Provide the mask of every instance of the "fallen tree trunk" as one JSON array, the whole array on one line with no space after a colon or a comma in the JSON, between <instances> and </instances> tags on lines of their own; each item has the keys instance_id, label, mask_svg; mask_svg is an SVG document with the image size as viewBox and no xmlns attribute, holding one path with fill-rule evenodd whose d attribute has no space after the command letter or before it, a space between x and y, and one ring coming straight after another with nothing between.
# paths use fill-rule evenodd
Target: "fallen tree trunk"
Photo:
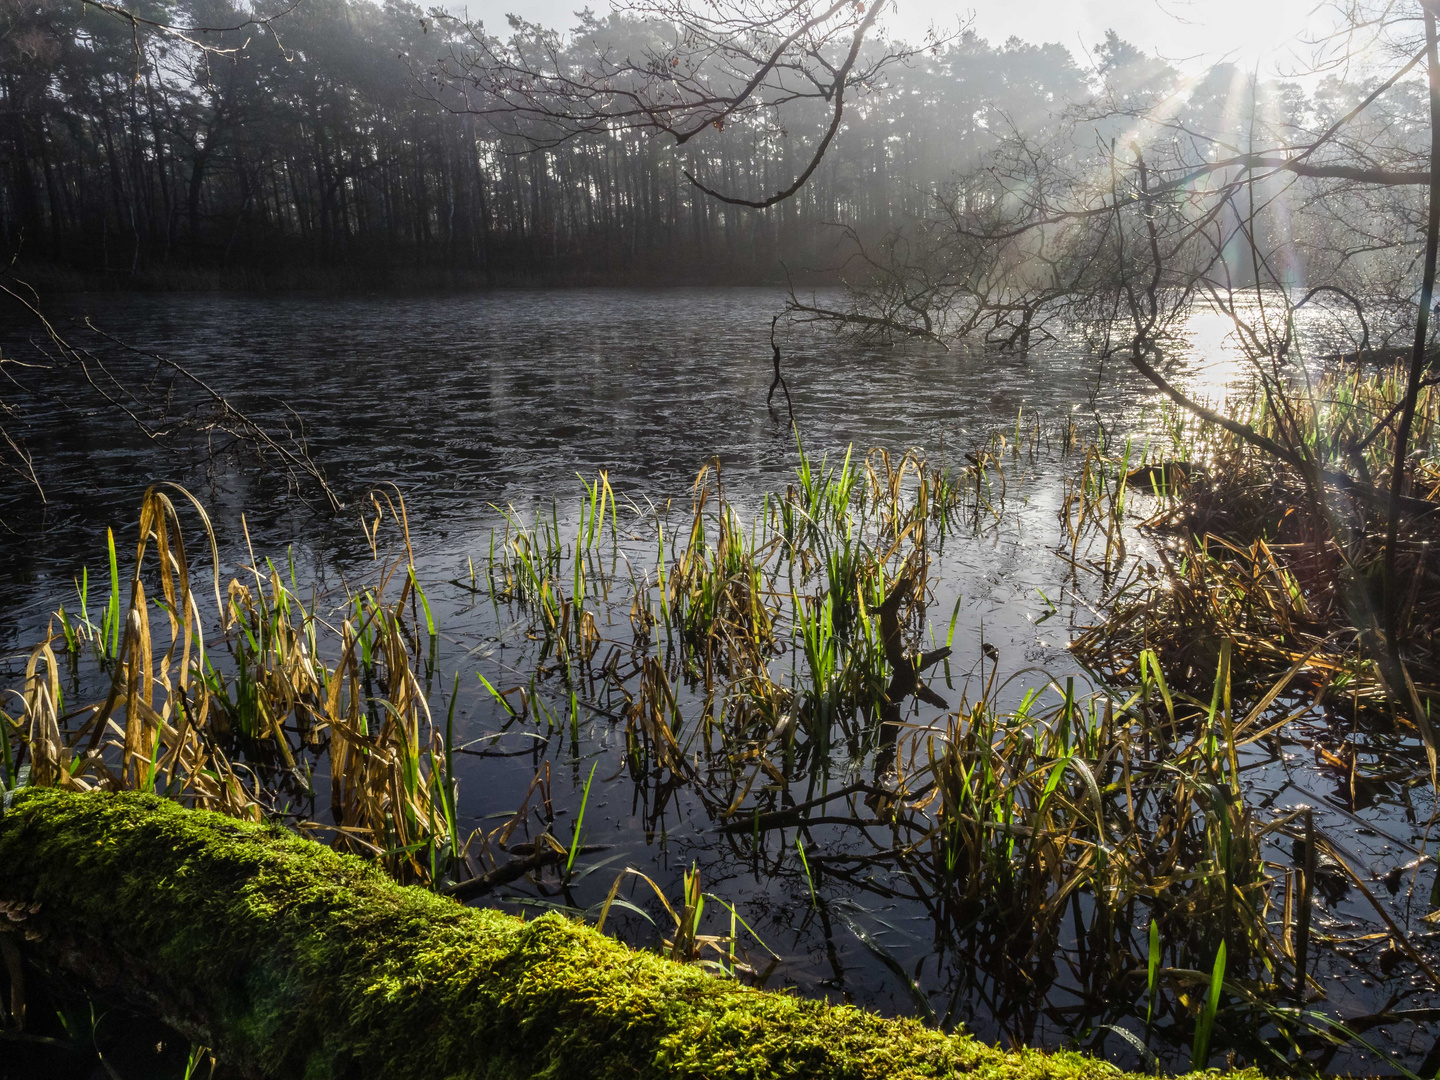
<instances>
[{"instance_id":1,"label":"fallen tree trunk","mask_svg":"<svg viewBox=\"0 0 1440 1080\"><path fill-rule=\"evenodd\" d=\"M143 795L24 789L10 794L0 822L0 933L34 965L84 984L90 993L139 1005L250 1076L320 1080L547 1077L566 1078L870 1078L890 1080L970 1074L1018 1079L1117 1076L1107 1064L1074 1053L1004 1052L918 1025L749 988L626 946L555 914L528 921L395 884L372 866L276 827L251 825Z\"/></svg>"}]
</instances>

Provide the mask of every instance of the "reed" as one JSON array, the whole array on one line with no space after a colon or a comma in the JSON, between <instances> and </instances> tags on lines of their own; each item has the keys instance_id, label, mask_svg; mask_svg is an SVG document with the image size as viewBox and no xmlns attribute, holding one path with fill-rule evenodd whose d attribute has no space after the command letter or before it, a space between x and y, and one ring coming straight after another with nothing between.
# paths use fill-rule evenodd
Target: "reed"
<instances>
[{"instance_id":1,"label":"reed","mask_svg":"<svg viewBox=\"0 0 1440 1080\"><path fill-rule=\"evenodd\" d=\"M1385 624L1383 507L1333 478L1344 470L1374 491L1388 488L1394 433L1375 421L1392 412L1402 388L1397 373L1348 370L1325 373L1282 414L1266 406L1262 393L1237 411L1263 436L1301 449L1313 467L1303 471L1261 454L1233 434L1169 412L1159 422L1169 438L1165 454L1129 473L1146 475L1142 490L1155 498L1141 529L1159 542L1155 561L1133 564L1107 600L1102 621L1077 640L1077 654L1111 678L1124 678L1127 666L1144 648L1156 651L1181 685L1203 685L1220 642L1231 641L1238 671L1251 687L1264 684L1304 655L1311 682L1336 689L1350 708L1396 707L1424 732L1426 701L1440 695L1440 656L1433 647L1440 627L1440 591L1427 564L1440 536L1437 515L1409 515L1400 533L1396 578L1404 586L1394 605L1394 628ZM1440 497L1440 448L1435 387L1425 387L1417 412L1411 496L1427 501ZM1088 489L1067 501L1067 526L1077 542L1099 522L1123 517L1124 507ZM1127 472L1101 463L1086 472L1096 486L1120 484Z\"/></svg>"},{"instance_id":2,"label":"reed","mask_svg":"<svg viewBox=\"0 0 1440 1080\"><path fill-rule=\"evenodd\" d=\"M1233 448L1212 432L1171 427L1108 452L1082 445L1069 422L1061 437L1072 468L1059 515L1067 563L1103 582L1107 619L1081 636L1075 650L1101 677L1095 687L1030 671L1003 682L990 662L947 704L923 677L955 645L958 599L940 649L931 623L936 557L961 529L993 529L1025 483L1041 429L1017 425L974 448L963 468L935 465L916 451L814 459L799 445L794 481L756 503L730 500L717 462L701 469L685 508L619 506L605 474L585 481L571 513L551 502L524 516L510 507L460 587L533 638L526 669L478 672L474 692L493 701L503 729L570 752L580 814L564 840L554 835L548 759L515 816L499 829L460 841L452 737L458 681L431 715L436 621L409 554L379 558L380 526L406 537L403 499L376 497L366 529L377 558L372 580L342 597L301 599L293 577L258 559L231 583L193 584L174 506L163 492L147 494L128 609L115 559L104 608L92 622L89 575L77 582L78 615L57 613L57 629L29 658L15 713L1 725L4 783L140 789L249 819L280 816L380 862L396 877L474 896L528 873L571 915L643 910L619 893L626 883L655 894L667 954L733 977L764 977L737 946L740 912L702 889L694 866L674 902L636 870L621 875L602 904L582 908L585 810L600 772L581 770L582 713L616 725L646 828L659 833L679 788L694 795L739 857L793 877L807 919L853 934L941 1024L957 1021L960 990L947 1008L866 927L865 903L914 902L933 916L936 948L1002 1009L1030 1001L1067 966L1085 1017L1115 1010L1145 1022L1141 1049L1204 1065L1212 1046L1256 1057L1322 1037L1360 1043L1309 1008L1319 954L1337 955L1312 918L1314 872L1277 864L1275 848L1300 837L1307 853L1329 850L1313 824L1294 814L1261 818L1241 781L1244 752L1305 712L1318 679L1363 699L1375 682L1360 653L1336 646L1311 567L1283 535L1175 534L1153 573L1134 558L1136 508L1152 514L1152 536L1204 506L1237 516L1265 499L1216 501L1213 465L1180 473L1175 461L1224 462ZM104 672L109 701L81 706L65 700L61 668L69 662ZM533 798L543 803L546 832L506 849ZM206 639L198 612L212 591L224 632ZM1415 942L1396 927L1395 948L1425 961ZM307 811L328 783L328 813ZM491 869L468 866L475 844Z\"/></svg>"},{"instance_id":3,"label":"reed","mask_svg":"<svg viewBox=\"0 0 1440 1080\"><path fill-rule=\"evenodd\" d=\"M1294 826L1290 819L1261 820L1245 804L1235 752L1273 720L1270 710L1298 673L1288 670L1251 710L1232 716L1232 653L1206 657L1210 692L1204 700L1176 694L1156 651L1144 648L1119 679L1083 693L1073 679L1037 686L1008 709L994 671L941 718L923 725L907 720L908 695L930 693L921 681L895 681L919 662L912 651L928 607L932 525L962 512L984 521L1018 483L1023 449L1001 436L973 459L963 487L915 454L846 454L837 466L800 452L794 484L750 510L729 503L716 467L701 469L683 528L655 519L655 565L627 569L632 640L610 644L610 660L590 670L604 701L620 699L633 782L643 785L685 785L711 809L728 835L759 853L775 829L796 828L791 853L814 912L827 911L819 881L848 864L805 831L815 821L890 831L894 846L871 853L862 865L898 873L933 912L944 944L997 982L996 992L1023 997L1074 948L1064 940L1077 924L1087 959L1079 979L1091 1001L1133 1000L1156 1042L1193 1050L1206 1019L1191 993L1193 976L1224 947L1231 979L1246 978L1251 996L1226 1007L1263 1010L1288 997L1296 962L1276 924L1276 898L1285 885L1263 853ZM1127 564L1125 537L1132 494L1123 471L1145 461L1151 447L1131 444L1113 462L1091 447L1080 458L1067 512L1070 544L1113 576ZM874 754L875 779L790 809L777 808L764 792L827 768L837 745L856 763ZM665 947L679 956L694 953L687 905L665 902L676 929ZM648 618L663 626L670 649L652 648Z\"/></svg>"},{"instance_id":4,"label":"reed","mask_svg":"<svg viewBox=\"0 0 1440 1080\"><path fill-rule=\"evenodd\" d=\"M2 714L6 740L6 785L149 792L251 821L286 815L300 828L329 834L334 845L370 855L401 881L434 881L456 859L454 785L446 744L432 717L418 670L422 635L435 636L433 619L407 558L381 563L375 586L346 599L336 620L324 617L316 599L307 605L272 563L251 566L222 589L213 531L201 505L182 488L150 487L142 498L127 606L119 608L120 578L112 533L109 540L111 587L108 612L97 627L87 617L32 649L17 713ZM72 640L79 660L95 664L108 688L101 700L65 705L53 643ZM212 572L205 591L195 579L174 493L191 506L210 549ZM329 821L322 824L283 806L314 807L320 778L330 784ZM212 599L223 631L207 642L201 608ZM396 525L405 527L402 501L390 503Z\"/></svg>"}]
</instances>

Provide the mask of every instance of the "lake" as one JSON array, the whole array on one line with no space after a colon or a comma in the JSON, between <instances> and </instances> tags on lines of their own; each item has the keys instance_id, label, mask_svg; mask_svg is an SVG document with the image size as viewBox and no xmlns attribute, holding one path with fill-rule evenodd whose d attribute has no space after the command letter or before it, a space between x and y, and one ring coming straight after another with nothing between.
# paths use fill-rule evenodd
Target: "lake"
<instances>
[{"instance_id":1,"label":"lake","mask_svg":"<svg viewBox=\"0 0 1440 1080\"><path fill-rule=\"evenodd\" d=\"M539 770L548 770L557 836L565 838L583 803L587 854L568 887L517 881L479 902L535 912L551 906L594 913L625 866L643 871L673 903L690 868L779 957L768 983L897 1014L933 1014L994 1041L1091 1048L1138 1067L1134 1001L1097 1001L1086 990L1084 934L1063 941L1062 963L1021 1002L946 940L936 901L892 867L867 863L865 830L834 821L806 829L810 856L854 858L816 877L789 829L747 847L691 785L639 783L628 766L623 724L591 708L565 737L512 720L475 675L502 689L523 683L539 648L514 605L471 585L511 507L521 522L552 513L558 533L573 534L583 481L607 473L621 523L612 564L653 562L655 521L687 529L696 472L717 460L727 499L754 520L794 481L800 454L782 396L769 408L771 319L785 304L780 290L508 291L431 297L104 296L65 302L58 326L81 315L139 352L85 336L110 372L133 381L152 377L155 352L179 362L253 416L302 436L345 508L331 513L314 490L261 467L218 432L159 442L103 416L95 392L73 374L19 400L35 419L28 447L43 466L44 504L9 476L0 511L10 528L0 573L0 638L9 685L58 604L74 610L77 575L103 576L106 528L114 528L125 573L141 494L150 482L183 483L212 515L226 578L256 559L293 560L296 587L339 598L375 573L362 521L372 489L403 494L416 568L438 626L433 691L442 702L459 671L454 711L462 830L492 829L516 812ZM1093 680L1066 648L1110 583L1073 574L1060 514L1081 459L1063 433L1102 443L1114 458L1156 436L1159 407L1150 388L1125 368L1100 373L1077 339L1051 342L1028 355L855 344L808 326L779 328L798 436L812 461L841 462L848 450L918 451L939 468L995 449L1008 472L1006 493L935 545L925 639L953 643L941 690L949 707L993 676L999 702L1014 708L1027 688ZM1440 1011L1434 990L1382 958L1374 909L1356 889L1341 889L1320 908L1325 935L1355 943L1327 953L1314 973L1329 995L1317 1010L1363 1029L1392 1059L1381 1063L1362 1047L1310 1048L1324 1068L1372 1071L1400 1062L1434 1074ZM1253 746L1244 761L1246 800L1263 815L1313 805L1318 823L1374 883L1423 854L1435 793L1414 787L1351 809L1331 776L1311 767L1316 718L1287 727L1280 748ZM839 741L810 771L769 784L768 797L793 806L874 773L876 746ZM1187 354L1175 358L1181 382L1215 396L1238 373L1235 358L1207 327L1197 325ZM657 944L666 915L650 889L631 884L606 925L633 943ZM1371 888L1391 919L1409 926L1428 910L1429 871L1418 890ZM0 327L0 349L24 356L31 327ZM1155 1045L1167 1067L1187 1062L1187 1047ZM1131 522L1126 533L1131 558L1150 550ZM711 933L730 918L719 901L708 907ZM1277 842L1267 858L1292 866L1292 851ZM922 704L915 723L934 721L945 710ZM609 642L624 616L600 627Z\"/></svg>"}]
</instances>

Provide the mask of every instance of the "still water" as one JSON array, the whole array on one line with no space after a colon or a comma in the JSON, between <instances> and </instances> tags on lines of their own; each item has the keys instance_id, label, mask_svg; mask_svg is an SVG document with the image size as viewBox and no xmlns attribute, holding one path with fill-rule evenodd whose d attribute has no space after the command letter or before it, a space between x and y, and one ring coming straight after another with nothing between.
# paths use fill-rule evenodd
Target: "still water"
<instances>
[{"instance_id":1,"label":"still water","mask_svg":"<svg viewBox=\"0 0 1440 1080\"><path fill-rule=\"evenodd\" d=\"M559 522L570 521L584 480L606 471L623 513L672 506L683 522L697 470L718 460L730 500L753 507L794 480L797 441L784 405L769 409L771 317L784 306L776 290L510 292L425 298L102 297L68 303L59 315L91 321L141 352L96 347L99 358L124 379L149 378L157 352L179 362L253 416L300 436L345 506L338 512L210 433L167 444L104 417L96 396L82 383L22 399L33 421L29 448L40 467L44 504L10 476L0 488L0 654L8 685L57 604L74 605L76 576L102 571L107 527L133 552L136 506L148 483L178 481L203 501L214 522L226 577L256 557L293 560L298 581L340 594L374 565L361 523L367 493L381 486L404 495L417 568L440 626L439 672L462 672L454 741L474 749L458 766L463 829L493 828L516 810L538 768L549 765L558 822L577 812L585 777L597 766L585 813L586 843L608 846L568 892L519 882L483 901L535 912L543 904L593 909L625 865L644 871L673 899L690 867L782 958L768 983L901 1015L919 1012L918 997L988 1040L1094 1048L1127 1065L1143 1065L1129 1041L1104 1029L1133 1014L1130 1003L1078 1003L1064 974L1036 993L1046 1006L1019 1010L994 998L950 957L937 961L933 913L873 874L825 879L823 900L843 917L820 918L801 862L779 850L757 859L720 834L713 816L682 788L657 809L623 769L623 736L605 716L587 717L580 743L553 750L534 733L500 732L503 716L474 673L505 686L525 667L528 645L512 614L463 587L510 505L524 518L554 500ZM779 331L796 424L808 454L839 459L848 448L921 449L931 462L958 462L997 433L1040 432L1019 483L991 519L948 539L938 553L931 632L943 638L954 613L951 703L992 656L1000 679L1027 670L1010 696L1045 679L1089 678L1064 648L1096 598L1067 580L1058 513L1071 460L1054 433L1073 429L1119 453L1128 437L1141 444L1157 410L1149 388L1124 370L1101 372L1076 342L1056 341L1026 356L848 344L806 326ZM1256 801L1276 812L1307 804L1373 880L1415 859L1429 805L1404 809L1383 799L1349 812L1317 771L1300 729L1288 757L1250 773ZM1414 1068L1433 1053L1438 1028L1429 990L1367 966L1329 984L1326 1015L1366 1025L1369 1038ZM1178 358L1182 379L1215 397L1237 369L1222 343L1197 325L1191 356ZM1339 894L1326 914L1331 933L1358 937L1373 929L1374 914L1362 898ZM660 935L638 916L619 913L607 924L635 943L655 943ZM844 825L813 827L810 844L847 851L857 842ZM1388 1065L1352 1046L1324 1064L1368 1072ZM1426 905L1377 888L1393 919L1416 921ZM0 351L23 356L33 327L0 326ZM626 892L637 906L661 917L652 897ZM838 761L828 784L845 784L845 763Z\"/></svg>"}]
</instances>

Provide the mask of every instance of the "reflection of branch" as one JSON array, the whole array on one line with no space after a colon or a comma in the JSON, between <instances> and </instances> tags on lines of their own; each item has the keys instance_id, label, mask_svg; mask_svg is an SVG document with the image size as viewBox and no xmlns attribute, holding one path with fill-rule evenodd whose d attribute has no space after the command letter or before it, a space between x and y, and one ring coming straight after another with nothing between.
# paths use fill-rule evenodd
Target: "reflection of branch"
<instances>
[{"instance_id":1,"label":"reflection of branch","mask_svg":"<svg viewBox=\"0 0 1440 1080\"><path fill-rule=\"evenodd\" d=\"M753 812L748 815L733 816L733 820L720 823L716 830L722 833L743 834L751 831L755 822L759 822L762 830L774 827L783 827L814 820L809 817L809 811L836 800L849 798L857 794L889 794L884 790L862 781L777 811Z\"/></svg>"},{"instance_id":2,"label":"reflection of branch","mask_svg":"<svg viewBox=\"0 0 1440 1080\"><path fill-rule=\"evenodd\" d=\"M773 352L774 377L767 396L767 407L771 405L774 393L778 386L784 390L788 413L793 429L796 423L791 399L787 385L782 375L781 368L782 357L780 349L775 339L776 326L781 315L777 314L772 319L770 334L770 341Z\"/></svg>"},{"instance_id":3,"label":"reflection of branch","mask_svg":"<svg viewBox=\"0 0 1440 1080\"><path fill-rule=\"evenodd\" d=\"M535 852L514 858L477 877L461 882L454 883L443 888L442 893L462 902L485 894L502 885L518 879L534 871L565 862L569 855L568 849L556 846L547 846ZM608 850L610 845L582 845L576 851L576 855L587 854Z\"/></svg>"}]
</instances>

